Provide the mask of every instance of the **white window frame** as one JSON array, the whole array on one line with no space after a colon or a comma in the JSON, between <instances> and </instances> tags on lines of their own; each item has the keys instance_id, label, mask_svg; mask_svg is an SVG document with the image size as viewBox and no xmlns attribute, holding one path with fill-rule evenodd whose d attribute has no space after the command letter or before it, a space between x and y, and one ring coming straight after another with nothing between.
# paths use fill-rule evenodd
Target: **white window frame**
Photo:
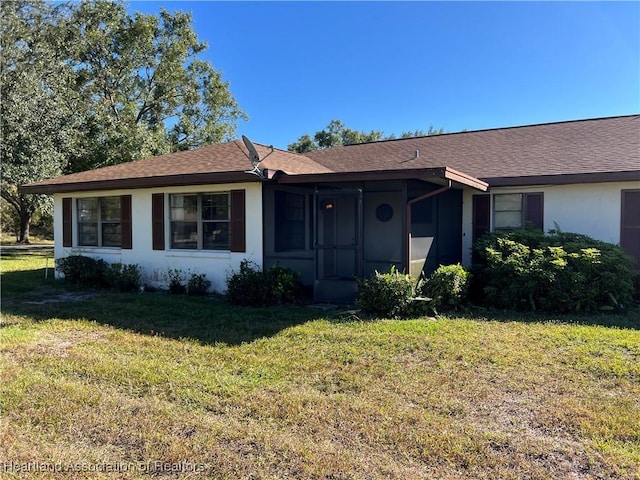
<instances>
[{"instance_id":1,"label":"white window frame","mask_svg":"<svg viewBox=\"0 0 640 480\"><path fill-rule=\"evenodd\" d=\"M76 199L77 222L76 223L78 231L77 238L77 243L79 247L93 247L116 248L122 248L122 213L120 200L120 196L109 196L107 197L81 197ZM118 245L104 245L103 233L105 224L116 225L120 226L120 239ZM107 199L118 199L118 207L120 214L117 220L109 219L103 219L102 208L102 202ZM81 221L81 201L95 200L97 205L96 220L92 221ZM96 224L96 232L97 238L96 244L89 244L83 243L82 230L81 226L85 224Z\"/></svg>"},{"instance_id":2,"label":"white window frame","mask_svg":"<svg viewBox=\"0 0 640 480\"><path fill-rule=\"evenodd\" d=\"M181 193L169 194L169 245L171 250L182 251L229 251L231 245L230 241L231 213L231 196L229 191L216 191L214 192L186 193ZM225 195L227 198L227 219L203 219L203 198L210 195L219 196ZM204 248L204 226L209 223L226 223L228 226L227 240L226 245L216 248ZM196 248L182 248L176 245L176 241L174 238L174 224L179 222L186 223L196 223ZM174 208L172 202L175 197L196 197L196 220L174 220L173 215Z\"/></svg>"}]
</instances>

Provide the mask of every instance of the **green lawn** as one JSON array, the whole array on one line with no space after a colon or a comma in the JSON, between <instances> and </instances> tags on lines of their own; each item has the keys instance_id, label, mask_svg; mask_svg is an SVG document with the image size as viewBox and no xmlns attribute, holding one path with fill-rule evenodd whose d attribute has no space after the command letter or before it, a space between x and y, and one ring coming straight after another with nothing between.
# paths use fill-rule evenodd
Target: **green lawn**
<instances>
[{"instance_id":1,"label":"green lawn","mask_svg":"<svg viewBox=\"0 0 640 480\"><path fill-rule=\"evenodd\" d=\"M45 254L2 257L1 398L0 469L28 468L31 461L61 472L17 473L0 471L1 478L141 478L298 479L479 479L638 478L640 474L640 321L636 314L553 318L494 315L430 319L361 321L348 313L329 313L311 309L254 309L230 307L218 299L175 297L162 293L127 294L80 290L45 277ZM70 468L119 471L71 472Z\"/></svg>"},{"instance_id":2,"label":"green lawn","mask_svg":"<svg viewBox=\"0 0 640 480\"><path fill-rule=\"evenodd\" d=\"M16 242L16 235L11 234L7 234L7 232L0 232L0 245L5 246L10 246L21 245ZM32 234L29 238L31 244L44 245L50 245L53 249L53 243L54 243L52 238L44 237Z\"/></svg>"}]
</instances>

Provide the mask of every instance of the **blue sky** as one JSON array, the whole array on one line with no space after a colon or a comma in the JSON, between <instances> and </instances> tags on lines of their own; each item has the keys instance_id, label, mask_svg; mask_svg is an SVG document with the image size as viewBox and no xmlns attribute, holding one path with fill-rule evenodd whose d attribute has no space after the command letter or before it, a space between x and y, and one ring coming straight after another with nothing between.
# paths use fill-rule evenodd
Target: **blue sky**
<instances>
[{"instance_id":1,"label":"blue sky","mask_svg":"<svg viewBox=\"0 0 640 480\"><path fill-rule=\"evenodd\" d=\"M340 119L350 128L360 130L382 130L386 134L419 129L427 130L430 125L450 132L640 113L640 2L318 2L128 2L129 10L155 14L162 8L192 12L198 37L210 45L203 57L222 73L240 107L248 113L250 121L239 124L238 132L255 141L284 148L306 132L312 135L334 119Z\"/></svg>"}]
</instances>

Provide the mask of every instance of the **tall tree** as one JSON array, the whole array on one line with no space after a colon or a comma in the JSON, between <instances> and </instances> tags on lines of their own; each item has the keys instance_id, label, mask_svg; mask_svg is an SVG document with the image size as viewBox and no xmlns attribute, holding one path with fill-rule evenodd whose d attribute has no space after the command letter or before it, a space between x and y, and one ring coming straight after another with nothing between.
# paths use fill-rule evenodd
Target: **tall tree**
<instances>
[{"instance_id":1,"label":"tall tree","mask_svg":"<svg viewBox=\"0 0 640 480\"><path fill-rule=\"evenodd\" d=\"M322 130L316 132L313 139L307 134L302 135L297 142L288 145L288 150L300 153L304 153L309 151L341 145L348 145L375 141L383 139L383 132L373 130L369 132L353 130L346 127L342 121L334 119Z\"/></svg>"},{"instance_id":2,"label":"tall tree","mask_svg":"<svg viewBox=\"0 0 640 480\"><path fill-rule=\"evenodd\" d=\"M396 139L396 135L392 134L385 136L382 131L372 130L368 133L364 131L353 130L346 127L342 121L338 120L332 120L324 129L316 132L313 138L308 134L304 134L295 142L288 145L288 150L297 153L305 153L310 151L342 145L350 145L375 141ZM443 128L437 129L430 125L427 131L422 130L408 131L402 132L401 138L411 138L415 137L437 135L446 133Z\"/></svg>"},{"instance_id":3,"label":"tall tree","mask_svg":"<svg viewBox=\"0 0 640 480\"><path fill-rule=\"evenodd\" d=\"M299 138L297 142L292 143L288 145L288 150L293 152L300 153L304 153L318 149L318 145L314 140L309 134L304 134Z\"/></svg>"},{"instance_id":4,"label":"tall tree","mask_svg":"<svg viewBox=\"0 0 640 480\"><path fill-rule=\"evenodd\" d=\"M78 98L69 87L74 74L64 57L64 36L60 36L56 24L59 17L64 16L64 5L55 6L44 2L0 2L0 44L2 52L0 56L0 139L2 162L1 196L14 211L19 223L18 241L29 242L29 225L32 217L38 209L46 211L52 208L51 199L45 195L22 194L18 190L18 186L25 183L46 179L60 174L66 165L68 152L72 151L76 142L78 124L77 120Z\"/></svg>"},{"instance_id":5,"label":"tall tree","mask_svg":"<svg viewBox=\"0 0 640 480\"><path fill-rule=\"evenodd\" d=\"M197 38L189 13L160 11L159 15L128 14L122 1L102 0L66 4L33 0L0 2L0 96L2 175L2 197L12 206L20 220L20 241L28 241L30 218L37 209L50 208L52 202L46 196L20 194L19 185L67 173L144 158L172 151L188 149L232 138L238 121L247 118L229 91L229 87L212 65L199 57L207 46Z\"/></svg>"},{"instance_id":6,"label":"tall tree","mask_svg":"<svg viewBox=\"0 0 640 480\"><path fill-rule=\"evenodd\" d=\"M69 30L77 40L70 57L77 75L77 85L87 107L83 128L87 133L85 149L81 155L72 159L68 171L75 171L138 159L173 151L190 149L203 145L230 139L234 136L237 122L247 118L229 91L228 85L211 64L198 58L207 45L199 40L193 28L191 15L183 12L170 13L162 8L159 15L128 14L123 3L109 0L98 0L79 4L69 20Z\"/></svg>"}]
</instances>

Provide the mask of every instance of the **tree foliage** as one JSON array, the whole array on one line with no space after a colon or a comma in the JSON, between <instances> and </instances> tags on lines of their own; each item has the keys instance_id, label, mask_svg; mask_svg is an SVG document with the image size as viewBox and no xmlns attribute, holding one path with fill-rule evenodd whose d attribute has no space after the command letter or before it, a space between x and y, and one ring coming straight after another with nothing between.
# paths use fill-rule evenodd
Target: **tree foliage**
<instances>
[{"instance_id":1,"label":"tree foliage","mask_svg":"<svg viewBox=\"0 0 640 480\"><path fill-rule=\"evenodd\" d=\"M25 183L46 179L60 174L67 164L68 152L72 150L76 141L79 123L75 112L78 106L78 97L70 87L74 74L64 57L64 38L58 35L57 18L62 15L63 6L53 6L47 3L1 2L0 7L0 39L2 51L0 58L0 110L2 165L2 197L13 209L19 224L19 241L28 241L30 219L38 209L50 210L53 204L48 196L24 194L18 191L18 186Z\"/></svg>"},{"instance_id":2,"label":"tree foliage","mask_svg":"<svg viewBox=\"0 0 640 480\"><path fill-rule=\"evenodd\" d=\"M438 135L446 133L443 128L437 129L430 125L426 131L420 129L413 131L406 131L402 132L400 138L412 138L425 136Z\"/></svg>"},{"instance_id":3,"label":"tree foliage","mask_svg":"<svg viewBox=\"0 0 640 480\"><path fill-rule=\"evenodd\" d=\"M288 150L299 153L303 153L314 150L319 149L342 145L348 145L375 141L383 139L383 132L373 130L369 132L353 130L345 126L343 122L339 120L331 120L329 124L322 130L316 132L312 139L308 133L303 135L295 142L288 146Z\"/></svg>"},{"instance_id":4,"label":"tree foliage","mask_svg":"<svg viewBox=\"0 0 640 480\"><path fill-rule=\"evenodd\" d=\"M229 91L229 86L211 64L198 58L207 46L196 37L190 14L162 10L158 15L128 14L123 2L106 0L62 4L30 0L0 2L0 38L2 51L0 68L1 96L2 197L12 206L20 220L20 241L27 241L30 217L39 209L52 207L47 196L20 193L17 186L55 176L192 148L233 138L237 122L247 118Z\"/></svg>"},{"instance_id":5,"label":"tree foliage","mask_svg":"<svg viewBox=\"0 0 640 480\"><path fill-rule=\"evenodd\" d=\"M383 140L389 140L397 138L394 134L386 136L382 131L372 130L370 132L353 130L349 128L340 120L334 119L323 129L316 132L313 138L308 134L304 134L295 142L288 145L288 150L293 152L302 153L342 145L350 145ZM427 131L419 130L402 132L401 138L409 138L423 136L436 135L445 133L444 129L434 129L431 125Z\"/></svg>"},{"instance_id":6,"label":"tree foliage","mask_svg":"<svg viewBox=\"0 0 640 480\"><path fill-rule=\"evenodd\" d=\"M246 117L230 93L228 86L211 64L197 57L206 49L206 44L199 41L191 23L191 15L183 12L170 13L162 8L159 15L128 14L123 3L104 0L80 3L70 16L68 30L76 40L70 58L77 75L77 87L86 107L83 130L88 133L86 145L71 162L69 170L74 171L144 158L179 150L185 150L230 139L234 136L237 121Z\"/></svg>"}]
</instances>

